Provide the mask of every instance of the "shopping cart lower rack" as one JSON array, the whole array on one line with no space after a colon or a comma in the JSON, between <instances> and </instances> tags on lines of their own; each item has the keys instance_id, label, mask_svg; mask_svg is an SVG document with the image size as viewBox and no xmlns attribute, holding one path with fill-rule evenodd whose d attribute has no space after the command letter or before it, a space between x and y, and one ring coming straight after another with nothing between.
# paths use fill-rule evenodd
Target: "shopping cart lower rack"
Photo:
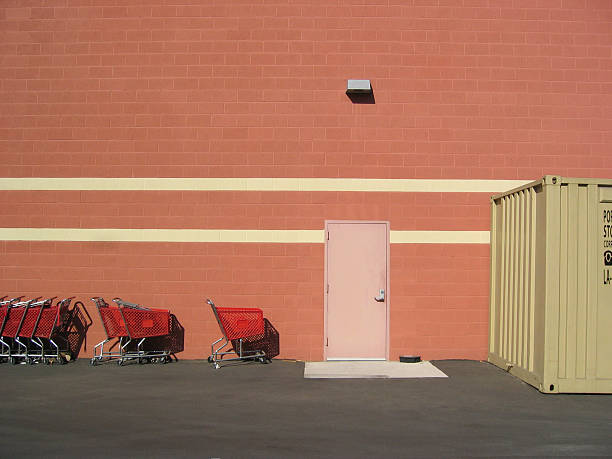
<instances>
[{"instance_id":1,"label":"shopping cart lower rack","mask_svg":"<svg viewBox=\"0 0 612 459\"><path fill-rule=\"evenodd\" d=\"M144 344L147 338L166 336L170 334L170 312L167 310L147 308L137 304L124 301L120 298L112 299L118 306L110 306L102 297L93 297L92 299L98 310L107 338L94 347L94 354L91 360L92 365L107 360L116 359L119 366L130 360L136 360L140 363L150 362L165 363L172 360L171 351L167 349L157 350L144 349Z\"/></svg>"},{"instance_id":2,"label":"shopping cart lower rack","mask_svg":"<svg viewBox=\"0 0 612 459\"><path fill-rule=\"evenodd\" d=\"M217 307L212 300L207 299L221 330L223 336L211 344L211 354L207 360L217 369L221 368L219 362L257 360L263 363L268 363L279 354L279 335L269 321L263 317L263 311L258 308ZM221 352L231 341L232 351ZM235 354L236 357L224 358L230 354ZM224 341L218 348L214 346Z\"/></svg>"}]
</instances>

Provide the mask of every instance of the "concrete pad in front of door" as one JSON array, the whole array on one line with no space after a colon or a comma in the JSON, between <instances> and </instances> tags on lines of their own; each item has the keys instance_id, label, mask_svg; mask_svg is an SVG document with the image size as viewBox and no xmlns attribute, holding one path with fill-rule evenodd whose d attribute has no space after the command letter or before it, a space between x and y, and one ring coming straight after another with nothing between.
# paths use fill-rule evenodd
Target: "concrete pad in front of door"
<instances>
[{"instance_id":1,"label":"concrete pad in front of door","mask_svg":"<svg viewBox=\"0 0 612 459\"><path fill-rule=\"evenodd\" d=\"M369 378L444 378L448 376L445 374L428 361L416 363L407 363L388 361L326 361L324 362L306 362L304 370L304 378L316 379Z\"/></svg>"}]
</instances>

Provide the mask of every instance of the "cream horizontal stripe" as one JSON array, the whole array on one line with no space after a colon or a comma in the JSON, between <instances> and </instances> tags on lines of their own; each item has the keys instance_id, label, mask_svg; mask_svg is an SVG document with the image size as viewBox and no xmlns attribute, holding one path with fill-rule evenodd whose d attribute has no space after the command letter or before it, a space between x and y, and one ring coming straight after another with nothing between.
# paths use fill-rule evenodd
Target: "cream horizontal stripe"
<instances>
[{"instance_id":1,"label":"cream horizontal stripe","mask_svg":"<svg viewBox=\"0 0 612 459\"><path fill-rule=\"evenodd\" d=\"M490 235L489 231L390 231L390 242L393 244L418 244L423 243L442 244L446 243L451 244L489 244L490 240Z\"/></svg>"},{"instance_id":2,"label":"cream horizontal stripe","mask_svg":"<svg viewBox=\"0 0 612 459\"><path fill-rule=\"evenodd\" d=\"M468 192L499 193L524 185L530 181L516 180L406 179L364 179L342 178L0 178L0 190L81 190L156 191L160 190L175 191L318 191L393 192Z\"/></svg>"},{"instance_id":3,"label":"cream horizontal stripe","mask_svg":"<svg viewBox=\"0 0 612 459\"><path fill-rule=\"evenodd\" d=\"M0 228L0 240L45 241L97 241L136 242L246 242L269 243L321 243L324 239L324 230L220 230L198 229L114 229L64 228Z\"/></svg>"},{"instance_id":4,"label":"cream horizontal stripe","mask_svg":"<svg viewBox=\"0 0 612 459\"><path fill-rule=\"evenodd\" d=\"M0 228L0 240L9 241L64 241L115 242L218 242L283 243L324 243L324 230L241 230L179 229L115 229L63 228ZM391 231L391 243L396 244L409 243L413 244L424 243L446 243L489 244L489 231Z\"/></svg>"},{"instance_id":5,"label":"cream horizontal stripe","mask_svg":"<svg viewBox=\"0 0 612 459\"><path fill-rule=\"evenodd\" d=\"M0 228L0 240L45 241L96 241L135 242L244 242L267 243L321 243L324 239L324 230L219 230L197 229L96 229L82 228Z\"/></svg>"}]
</instances>

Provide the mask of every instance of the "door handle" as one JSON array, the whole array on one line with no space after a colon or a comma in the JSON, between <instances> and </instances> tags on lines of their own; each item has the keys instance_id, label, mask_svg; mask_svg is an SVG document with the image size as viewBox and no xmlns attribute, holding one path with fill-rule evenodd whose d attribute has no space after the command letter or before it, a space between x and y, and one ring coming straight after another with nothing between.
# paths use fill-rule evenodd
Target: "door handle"
<instances>
[{"instance_id":1,"label":"door handle","mask_svg":"<svg viewBox=\"0 0 612 459\"><path fill-rule=\"evenodd\" d=\"M385 291L384 289L380 289L379 291L379 295L375 297L374 296L375 301L380 302L384 302L385 300Z\"/></svg>"}]
</instances>

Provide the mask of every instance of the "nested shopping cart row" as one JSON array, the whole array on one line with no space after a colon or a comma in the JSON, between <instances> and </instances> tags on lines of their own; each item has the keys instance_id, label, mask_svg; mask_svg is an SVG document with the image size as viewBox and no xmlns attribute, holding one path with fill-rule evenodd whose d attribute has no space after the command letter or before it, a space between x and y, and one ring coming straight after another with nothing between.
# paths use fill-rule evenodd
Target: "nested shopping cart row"
<instances>
[{"instance_id":1,"label":"nested shopping cart row","mask_svg":"<svg viewBox=\"0 0 612 459\"><path fill-rule=\"evenodd\" d=\"M107 338L94 346L94 354L91 360L91 365L110 360L116 360L119 365L131 360L136 360L140 363L151 362L165 363L171 361L175 351L171 347L171 340L156 340L156 338L167 337L174 333L171 329L171 318L175 317L168 310L149 308L117 298L112 299L116 305L110 305L101 297L93 297L92 299L97 309ZM279 334L264 316L262 310L257 308L218 307L208 298L209 304L222 332L223 336L212 343L208 360L218 370L222 362L254 360L267 363L279 354ZM232 351L223 351L231 343Z\"/></svg>"},{"instance_id":2,"label":"nested shopping cart row","mask_svg":"<svg viewBox=\"0 0 612 459\"><path fill-rule=\"evenodd\" d=\"M94 347L94 355L91 360L92 365L105 361L115 359L120 366L129 360L136 360L140 363L150 362L165 363L171 361L173 353L169 346L156 347L146 346L148 340L158 337L166 337L170 335L171 317L170 311L145 307L141 305L124 301L120 298L114 298L113 302L117 305L110 305L101 297L93 297L92 300L97 308L102 325L106 334L106 338Z\"/></svg>"},{"instance_id":3,"label":"nested shopping cart row","mask_svg":"<svg viewBox=\"0 0 612 459\"><path fill-rule=\"evenodd\" d=\"M78 327L86 329L91 325L91 321L82 303L78 301L73 303L74 297L58 300L54 297L44 299L40 297L25 300L23 296L10 298L5 296L0 299L0 359L14 364L21 363L64 363L72 359L75 353L75 347L69 338L77 332Z\"/></svg>"},{"instance_id":4,"label":"nested shopping cart row","mask_svg":"<svg viewBox=\"0 0 612 459\"><path fill-rule=\"evenodd\" d=\"M0 361L9 361L13 363L64 363L77 357L92 321L83 303L70 297L59 300L55 297L26 299L22 296L10 297L0 297ZM184 331L170 310L150 308L115 297L111 306L101 297L93 297L106 338L93 347L92 366L104 361L115 360L121 365L128 361L163 363L176 359L175 353L183 351ZM208 360L216 369L224 362L254 360L266 363L279 354L279 342L278 333L258 308L218 307L211 300L207 300L223 335L212 344ZM224 350L230 345L232 350Z\"/></svg>"}]
</instances>

